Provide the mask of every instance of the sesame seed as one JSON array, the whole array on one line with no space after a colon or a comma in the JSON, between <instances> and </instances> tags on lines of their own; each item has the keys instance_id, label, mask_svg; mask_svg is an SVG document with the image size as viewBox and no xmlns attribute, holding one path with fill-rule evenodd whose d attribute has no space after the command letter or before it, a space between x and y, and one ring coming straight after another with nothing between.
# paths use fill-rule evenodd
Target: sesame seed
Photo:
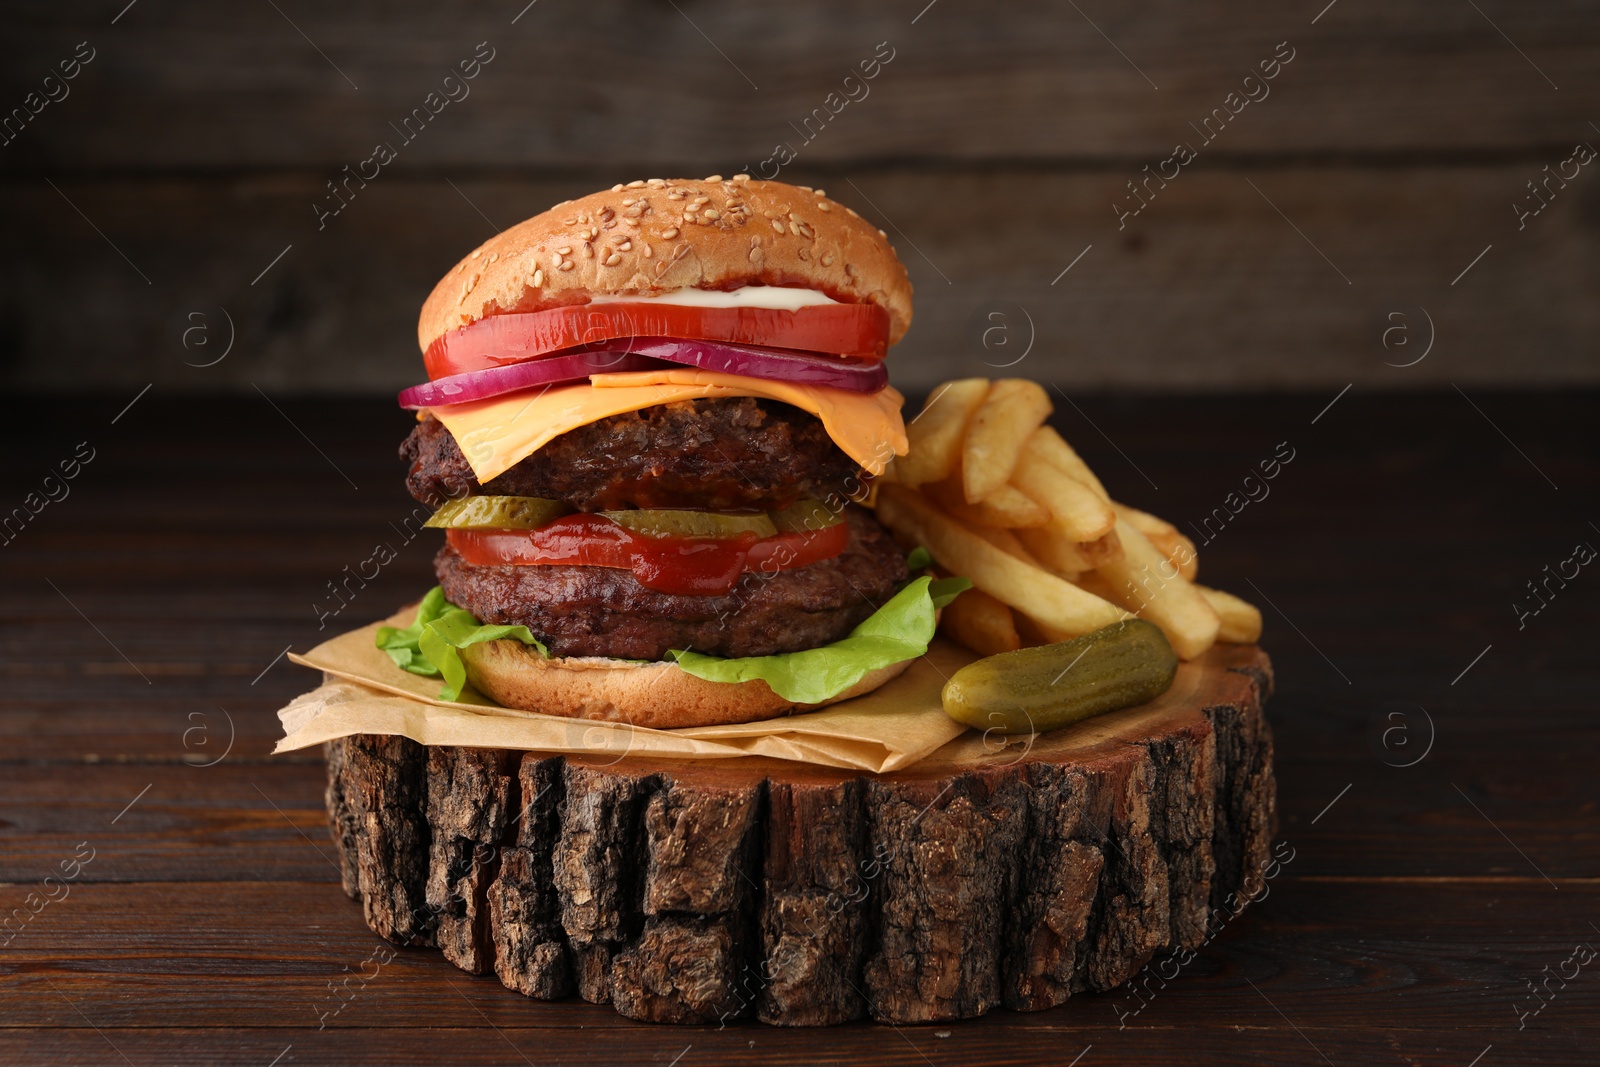
<instances>
[{"instance_id":1,"label":"sesame seed","mask_svg":"<svg viewBox=\"0 0 1600 1067\"><path fill-rule=\"evenodd\" d=\"M763 250L759 247L753 247L749 253L749 260L753 263L759 263L763 257Z\"/></svg>"},{"instance_id":2,"label":"sesame seed","mask_svg":"<svg viewBox=\"0 0 1600 1067\"><path fill-rule=\"evenodd\" d=\"M622 191L625 187L621 184L617 184L612 187L610 191L614 192L618 192Z\"/></svg>"},{"instance_id":3,"label":"sesame seed","mask_svg":"<svg viewBox=\"0 0 1600 1067\"><path fill-rule=\"evenodd\" d=\"M627 183L627 188L640 188L644 187L645 183L643 180L637 180Z\"/></svg>"},{"instance_id":4,"label":"sesame seed","mask_svg":"<svg viewBox=\"0 0 1600 1067\"><path fill-rule=\"evenodd\" d=\"M599 214L600 219L608 221L615 217L615 212L612 208L606 207Z\"/></svg>"},{"instance_id":5,"label":"sesame seed","mask_svg":"<svg viewBox=\"0 0 1600 1067\"><path fill-rule=\"evenodd\" d=\"M719 213L715 209L709 208L704 209L704 217L708 219L714 220L720 217Z\"/></svg>"},{"instance_id":6,"label":"sesame seed","mask_svg":"<svg viewBox=\"0 0 1600 1067\"><path fill-rule=\"evenodd\" d=\"M751 180L751 176L746 173L741 173L733 176L732 180L736 182L747 182Z\"/></svg>"},{"instance_id":7,"label":"sesame seed","mask_svg":"<svg viewBox=\"0 0 1600 1067\"><path fill-rule=\"evenodd\" d=\"M880 237L887 238L886 230L885 232L881 227L878 231Z\"/></svg>"},{"instance_id":8,"label":"sesame seed","mask_svg":"<svg viewBox=\"0 0 1600 1067\"><path fill-rule=\"evenodd\" d=\"M623 207L629 207L638 202L635 198L624 198L621 202Z\"/></svg>"},{"instance_id":9,"label":"sesame seed","mask_svg":"<svg viewBox=\"0 0 1600 1067\"><path fill-rule=\"evenodd\" d=\"M666 183L663 179L653 178L647 181L648 187L659 189L664 188Z\"/></svg>"},{"instance_id":10,"label":"sesame seed","mask_svg":"<svg viewBox=\"0 0 1600 1067\"><path fill-rule=\"evenodd\" d=\"M834 261L834 257L832 253L824 253L821 258L821 261L824 266L831 266Z\"/></svg>"},{"instance_id":11,"label":"sesame seed","mask_svg":"<svg viewBox=\"0 0 1600 1067\"><path fill-rule=\"evenodd\" d=\"M556 249L557 254L562 256L570 254L572 250L571 246L563 246Z\"/></svg>"},{"instance_id":12,"label":"sesame seed","mask_svg":"<svg viewBox=\"0 0 1600 1067\"><path fill-rule=\"evenodd\" d=\"M470 254L469 258L474 260L478 258L481 254L481 249L476 249Z\"/></svg>"},{"instance_id":13,"label":"sesame seed","mask_svg":"<svg viewBox=\"0 0 1600 1067\"><path fill-rule=\"evenodd\" d=\"M604 265L608 267L613 267L617 265L621 262L622 258L621 254L614 252L604 260Z\"/></svg>"},{"instance_id":14,"label":"sesame seed","mask_svg":"<svg viewBox=\"0 0 1600 1067\"><path fill-rule=\"evenodd\" d=\"M558 269L562 271L568 271L573 269L575 265L572 261L568 260L560 264Z\"/></svg>"},{"instance_id":15,"label":"sesame seed","mask_svg":"<svg viewBox=\"0 0 1600 1067\"><path fill-rule=\"evenodd\" d=\"M705 180L707 182L719 182L723 180L720 174L709 175Z\"/></svg>"},{"instance_id":16,"label":"sesame seed","mask_svg":"<svg viewBox=\"0 0 1600 1067\"><path fill-rule=\"evenodd\" d=\"M542 269L535 269L532 279L533 286L537 288L543 286L544 275Z\"/></svg>"},{"instance_id":17,"label":"sesame seed","mask_svg":"<svg viewBox=\"0 0 1600 1067\"><path fill-rule=\"evenodd\" d=\"M679 236L680 231L678 227L674 226L668 228L662 232L662 238L670 240Z\"/></svg>"},{"instance_id":18,"label":"sesame seed","mask_svg":"<svg viewBox=\"0 0 1600 1067\"><path fill-rule=\"evenodd\" d=\"M814 194L818 197L823 197L826 195L825 191L821 188L814 189Z\"/></svg>"},{"instance_id":19,"label":"sesame seed","mask_svg":"<svg viewBox=\"0 0 1600 1067\"><path fill-rule=\"evenodd\" d=\"M616 246L619 251L628 251L631 247L631 240L625 238L621 243Z\"/></svg>"},{"instance_id":20,"label":"sesame seed","mask_svg":"<svg viewBox=\"0 0 1600 1067\"><path fill-rule=\"evenodd\" d=\"M827 212L831 211L829 204L823 201L818 201L815 206L823 212Z\"/></svg>"},{"instance_id":21,"label":"sesame seed","mask_svg":"<svg viewBox=\"0 0 1600 1067\"><path fill-rule=\"evenodd\" d=\"M594 256L593 246L589 243L585 243L583 247L585 256L585 258L593 258Z\"/></svg>"},{"instance_id":22,"label":"sesame seed","mask_svg":"<svg viewBox=\"0 0 1600 1067\"><path fill-rule=\"evenodd\" d=\"M652 258L653 254L652 247L648 244L644 244L642 247L642 254L644 258Z\"/></svg>"},{"instance_id":23,"label":"sesame seed","mask_svg":"<svg viewBox=\"0 0 1600 1067\"><path fill-rule=\"evenodd\" d=\"M631 228L638 228L640 224L636 218L624 218L622 221Z\"/></svg>"},{"instance_id":24,"label":"sesame seed","mask_svg":"<svg viewBox=\"0 0 1600 1067\"><path fill-rule=\"evenodd\" d=\"M781 234L785 232L785 227L782 221L775 219L773 219L771 223L772 227L777 233Z\"/></svg>"},{"instance_id":25,"label":"sesame seed","mask_svg":"<svg viewBox=\"0 0 1600 1067\"><path fill-rule=\"evenodd\" d=\"M802 185L797 187L802 190L809 193L813 191L812 187Z\"/></svg>"}]
</instances>

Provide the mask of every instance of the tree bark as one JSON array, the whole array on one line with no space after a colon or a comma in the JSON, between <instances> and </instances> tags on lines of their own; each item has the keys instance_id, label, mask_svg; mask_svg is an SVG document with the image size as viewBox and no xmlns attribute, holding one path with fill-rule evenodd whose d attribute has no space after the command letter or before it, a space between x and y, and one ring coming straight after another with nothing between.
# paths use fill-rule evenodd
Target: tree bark
<instances>
[{"instance_id":1,"label":"tree bark","mask_svg":"<svg viewBox=\"0 0 1600 1067\"><path fill-rule=\"evenodd\" d=\"M779 1025L827 1025L865 1016L897 1024L971 1018L997 1007L1040 1011L1078 992L1109 990L1129 980L1158 950L1198 948L1214 911L1260 889L1276 822L1271 733L1261 710L1273 682L1268 658L1255 647L1217 646L1173 691L1154 703L1006 745L970 732L906 771L875 776L768 759L656 762L420 746L404 738L356 736L327 745L329 822L349 891L374 931L397 944L436 944L455 965L542 1000L576 993L639 1020L705 1024L749 1015Z\"/></svg>"}]
</instances>

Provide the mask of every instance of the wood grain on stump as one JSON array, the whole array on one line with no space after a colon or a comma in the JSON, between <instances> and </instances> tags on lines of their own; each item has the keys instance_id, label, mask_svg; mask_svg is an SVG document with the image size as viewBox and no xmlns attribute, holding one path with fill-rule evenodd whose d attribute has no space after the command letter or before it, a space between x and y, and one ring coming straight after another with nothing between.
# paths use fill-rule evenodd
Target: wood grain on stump
<instances>
[{"instance_id":1,"label":"wood grain on stump","mask_svg":"<svg viewBox=\"0 0 1600 1067\"><path fill-rule=\"evenodd\" d=\"M1058 1005L1075 992L1113 989L1133 976L1157 950L1198 948L1214 907L1257 890L1267 866L1276 819L1271 736L1261 708L1271 689L1270 661L1254 646L1219 646L1191 665L1161 700L1032 739L987 739L970 732L904 772L870 775L767 759L652 761L422 746L400 737L354 736L327 745L329 823L349 893L375 932L396 944L437 946L456 966L542 1000L576 994L649 1022L709 1023L746 1016L781 1025L826 1025L866 1016L897 1024L976 1017L998 1006L1031 1011Z\"/></svg>"}]
</instances>

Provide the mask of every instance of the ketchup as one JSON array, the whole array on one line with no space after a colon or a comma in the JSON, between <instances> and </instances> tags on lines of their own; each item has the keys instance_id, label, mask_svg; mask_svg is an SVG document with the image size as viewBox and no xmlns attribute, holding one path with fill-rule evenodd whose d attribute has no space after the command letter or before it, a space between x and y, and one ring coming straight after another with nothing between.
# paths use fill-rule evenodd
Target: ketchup
<instances>
[{"instance_id":1,"label":"ketchup","mask_svg":"<svg viewBox=\"0 0 1600 1067\"><path fill-rule=\"evenodd\" d=\"M848 527L843 521L816 531L785 533L759 540L753 533L722 539L651 537L634 532L602 516L577 514L561 517L535 530L447 530L447 542L471 565L560 565L601 566L630 570L642 586L662 593L707 596L730 593L745 571L769 573L808 565L840 555L848 543Z\"/></svg>"}]
</instances>

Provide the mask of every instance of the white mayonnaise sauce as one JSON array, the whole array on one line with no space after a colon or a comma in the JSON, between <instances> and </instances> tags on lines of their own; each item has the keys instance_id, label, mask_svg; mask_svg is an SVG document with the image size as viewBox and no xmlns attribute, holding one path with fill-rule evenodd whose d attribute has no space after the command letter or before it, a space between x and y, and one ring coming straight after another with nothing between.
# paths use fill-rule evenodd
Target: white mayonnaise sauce
<instances>
[{"instance_id":1,"label":"white mayonnaise sauce","mask_svg":"<svg viewBox=\"0 0 1600 1067\"><path fill-rule=\"evenodd\" d=\"M749 307L791 311L810 306L831 305L838 303L821 292L807 288L752 285L729 291L720 291L686 288L668 290L656 296L636 295L591 294L591 304L626 302L646 302L665 305L716 308Z\"/></svg>"}]
</instances>

